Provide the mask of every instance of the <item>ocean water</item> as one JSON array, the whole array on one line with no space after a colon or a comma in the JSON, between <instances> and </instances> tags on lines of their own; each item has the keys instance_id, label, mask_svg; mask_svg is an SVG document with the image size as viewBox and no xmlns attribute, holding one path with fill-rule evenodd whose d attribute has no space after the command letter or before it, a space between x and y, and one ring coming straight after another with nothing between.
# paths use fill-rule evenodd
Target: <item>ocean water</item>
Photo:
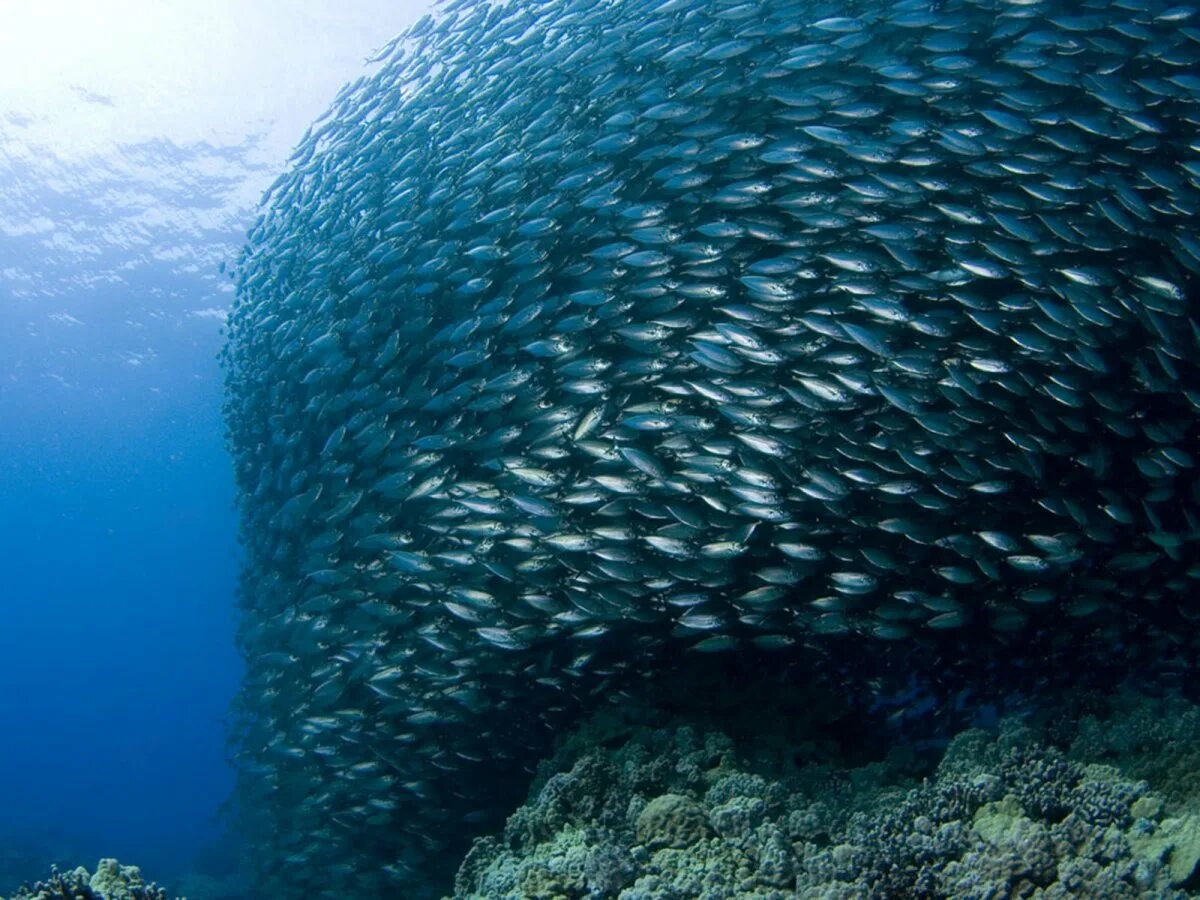
<instances>
[{"instance_id":1,"label":"ocean water","mask_svg":"<svg viewBox=\"0 0 1200 900\"><path fill-rule=\"evenodd\" d=\"M48 874L50 862L72 868L112 856L142 866L148 876L173 886L195 869L222 874L233 862L221 809L234 784L226 750L228 710L243 668L234 642L238 531L230 464L225 448L218 352L232 287L220 270L242 241L258 196L282 168L291 144L370 54L419 13L416 5L370 2L345 11L330 3L197 4L34 2L6 3L0 45L0 423L0 614L0 896Z\"/></svg>"}]
</instances>

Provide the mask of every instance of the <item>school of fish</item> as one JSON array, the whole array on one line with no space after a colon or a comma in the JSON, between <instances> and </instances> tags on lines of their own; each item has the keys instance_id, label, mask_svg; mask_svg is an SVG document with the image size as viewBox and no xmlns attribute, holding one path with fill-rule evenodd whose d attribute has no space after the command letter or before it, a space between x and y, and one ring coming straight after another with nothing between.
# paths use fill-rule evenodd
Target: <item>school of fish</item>
<instances>
[{"instance_id":1,"label":"school of fish","mask_svg":"<svg viewBox=\"0 0 1200 900\"><path fill-rule=\"evenodd\" d=\"M1029 628L1122 629L1132 621L1183 634L1199 613L1200 207L1200 9L1166 0L453 0L394 40L300 141L288 169L268 192L233 275L238 295L228 323L226 414L239 489L245 551L239 641L248 665L236 715L240 806L255 837L258 888L268 897L428 897L448 891L456 852L508 810L495 807L558 726L619 676L674 654L764 652L851 634L863 643L924 639L972 642Z\"/></svg>"}]
</instances>

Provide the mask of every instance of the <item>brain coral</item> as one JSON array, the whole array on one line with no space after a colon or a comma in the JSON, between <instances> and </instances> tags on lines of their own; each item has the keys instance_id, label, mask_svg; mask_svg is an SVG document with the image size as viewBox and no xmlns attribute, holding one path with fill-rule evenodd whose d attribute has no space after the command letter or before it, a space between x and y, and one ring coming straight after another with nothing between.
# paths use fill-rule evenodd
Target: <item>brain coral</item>
<instances>
[{"instance_id":1,"label":"brain coral","mask_svg":"<svg viewBox=\"0 0 1200 900\"><path fill-rule=\"evenodd\" d=\"M709 829L704 813L695 801L678 794L664 794L653 799L645 807L636 820L635 830L638 841L650 849L657 849L665 847L680 849L686 848L707 836Z\"/></svg>"}]
</instances>

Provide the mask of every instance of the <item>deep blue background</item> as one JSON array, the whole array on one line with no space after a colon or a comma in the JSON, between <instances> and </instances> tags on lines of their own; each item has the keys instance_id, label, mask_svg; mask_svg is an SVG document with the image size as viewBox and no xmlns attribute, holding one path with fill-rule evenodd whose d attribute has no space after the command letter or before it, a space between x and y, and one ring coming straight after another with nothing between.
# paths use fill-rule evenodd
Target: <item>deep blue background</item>
<instances>
[{"instance_id":1,"label":"deep blue background","mask_svg":"<svg viewBox=\"0 0 1200 900\"><path fill-rule=\"evenodd\" d=\"M172 881L211 857L227 826L217 812L232 790L233 772L226 759L226 717L242 671L234 642L238 556L231 464L225 451L219 352L230 284L218 264L234 255L252 212L235 201L245 181L265 176L251 142L227 148L162 140L121 147L110 156L82 163L50 156L0 157L0 723L0 894L46 874L48 862L93 868L100 857L114 856L159 881Z\"/></svg>"},{"instance_id":2,"label":"deep blue background","mask_svg":"<svg viewBox=\"0 0 1200 900\"><path fill-rule=\"evenodd\" d=\"M220 836L216 811L233 783L224 761L224 719L241 671L233 644L236 534L230 466L222 444L216 322L202 321L191 340L170 342L160 352L177 374L147 393L142 372L130 373L126 391L109 374L105 392L69 391L50 380L27 390L0 384L0 557L3 561L0 632L0 818L0 844L10 832L90 867L102 855L136 862L160 880L191 866L194 855Z\"/></svg>"}]
</instances>

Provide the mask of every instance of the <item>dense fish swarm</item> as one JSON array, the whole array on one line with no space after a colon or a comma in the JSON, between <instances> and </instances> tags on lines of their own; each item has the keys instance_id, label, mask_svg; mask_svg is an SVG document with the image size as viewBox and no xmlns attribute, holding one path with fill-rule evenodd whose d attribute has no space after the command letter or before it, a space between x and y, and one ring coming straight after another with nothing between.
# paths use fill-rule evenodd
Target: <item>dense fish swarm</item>
<instances>
[{"instance_id":1,"label":"dense fish swarm","mask_svg":"<svg viewBox=\"0 0 1200 900\"><path fill-rule=\"evenodd\" d=\"M238 267L227 351L229 429L241 495L246 553L240 640L248 663L236 743L263 896L419 897L449 886L448 854L525 786L518 778L548 730L621 674L677 652L761 652L839 637L971 641L1040 626L1121 631L1134 621L1184 635L1197 585L1197 286L1200 282L1200 12L1166 2L703 0L455 0L396 40L301 141L290 168L270 190Z\"/></svg>"}]
</instances>

